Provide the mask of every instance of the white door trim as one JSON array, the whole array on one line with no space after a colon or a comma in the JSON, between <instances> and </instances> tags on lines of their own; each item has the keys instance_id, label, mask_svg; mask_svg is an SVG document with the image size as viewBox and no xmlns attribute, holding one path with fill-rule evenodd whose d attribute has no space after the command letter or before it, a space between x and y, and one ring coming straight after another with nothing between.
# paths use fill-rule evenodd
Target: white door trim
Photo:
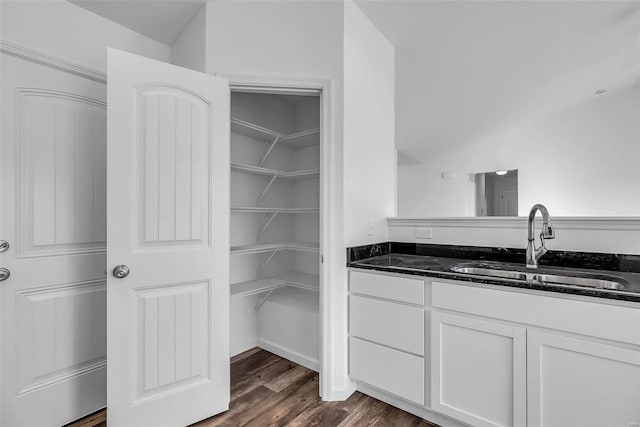
<instances>
[{"instance_id":1,"label":"white door trim","mask_svg":"<svg viewBox=\"0 0 640 427\"><path fill-rule=\"evenodd\" d=\"M334 313L332 301L343 296L335 294L336 286L330 285L344 276L344 249L341 230L342 206L338 184L341 176L341 155L333 136L335 130L332 107L333 89L332 79L262 76L227 74L215 74L230 81L230 90L252 91L266 93L308 94L312 92L320 92L321 113L320 154L320 253L323 260L320 266L320 373L320 396L325 400L344 400L355 390L355 385L351 384L346 393L341 393L342 387L336 387L333 378L340 373L334 371L334 343L340 334L341 316L346 317L346 313ZM346 329L343 335L346 341Z\"/></svg>"},{"instance_id":2,"label":"white door trim","mask_svg":"<svg viewBox=\"0 0 640 427\"><path fill-rule=\"evenodd\" d=\"M2 40L0 43L0 52L42 65L61 71L106 84L107 80L106 74L97 70L74 63L65 59L50 55L7 40Z\"/></svg>"}]
</instances>

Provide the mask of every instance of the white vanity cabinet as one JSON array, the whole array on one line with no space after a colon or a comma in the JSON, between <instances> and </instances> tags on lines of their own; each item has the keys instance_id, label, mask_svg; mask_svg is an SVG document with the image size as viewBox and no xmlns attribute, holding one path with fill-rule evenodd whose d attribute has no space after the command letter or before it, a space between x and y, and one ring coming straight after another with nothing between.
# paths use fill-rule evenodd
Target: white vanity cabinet
<instances>
[{"instance_id":1,"label":"white vanity cabinet","mask_svg":"<svg viewBox=\"0 0 640 427\"><path fill-rule=\"evenodd\" d=\"M393 404L442 425L561 427L576 426L636 427L640 425L640 306L599 299L529 291L460 281L354 270L350 271L350 374L359 384L363 383L385 393Z\"/></svg>"},{"instance_id":2,"label":"white vanity cabinet","mask_svg":"<svg viewBox=\"0 0 640 427\"><path fill-rule=\"evenodd\" d=\"M623 427L638 426L640 422L640 351L562 335L529 330L527 338L528 426L618 426Z\"/></svg>"},{"instance_id":3,"label":"white vanity cabinet","mask_svg":"<svg viewBox=\"0 0 640 427\"><path fill-rule=\"evenodd\" d=\"M425 337L424 280L352 271L350 275L349 328L350 335L349 342L350 351L349 368L351 377L420 405L425 404L425 366L424 353Z\"/></svg>"},{"instance_id":4,"label":"white vanity cabinet","mask_svg":"<svg viewBox=\"0 0 640 427\"><path fill-rule=\"evenodd\" d=\"M634 426L640 424L640 308L611 305L608 301L568 299L554 294L543 295L528 293L506 288L502 290L481 285L471 286L455 281L442 281L432 280L432 325L431 408L473 425L515 425L560 427L577 426Z\"/></svg>"},{"instance_id":5,"label":"white vanity cabinet","mask_svg":"<svg viewBox=\"0 0 640 427\"><path fill-rule=\"evenodd\" d=\"M522 328L474 318L433 311L431 318L431 408L451 417L476 426L510 425L521 426L526 425L526 330Z\"/></svg>"}]
</instances>

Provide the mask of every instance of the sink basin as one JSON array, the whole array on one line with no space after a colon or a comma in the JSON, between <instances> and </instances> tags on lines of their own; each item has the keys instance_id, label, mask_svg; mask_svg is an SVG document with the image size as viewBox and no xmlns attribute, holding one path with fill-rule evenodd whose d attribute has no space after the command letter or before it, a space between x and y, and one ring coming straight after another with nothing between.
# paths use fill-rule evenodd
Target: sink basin
<instances>
[{"instance_id":1,"label":"sink basin","mask_svg":"<svg viewBox=\"0 0 640 427\"><path fill-rule=\"evenodd\" d=\"M496 278L536 282L559 286L573 286L612 290L624 290L628 284L624 279L616 277L580 272L571 275L558 272L551 269L546 269L547 271L534 270L528 269L514 265L501 265L497 263L483 262L485 263L463 263L451 267L450 270L457 273Z\"/></svg>"},{"instance_id":2,"label":"sink basin","mask_svg":"<svg viewBox=\"0 0 640 427\"><path fill-rule=\"evenodd\" d=\"M516 271L495 269L489 268L477 267L473 267L455 266L451 268L451 270L458 273L469 274L494 277L514 279L517 280L527 280L528 278L526 273Z\"/></svg>"},{"instance_id":3,"label":"sink basin","mask_svg":"<svg viewBox=\"0 0 640 427\"><path fill-rule=\"evenodd\" d=\"M605 289L620 290L624 288L623 284L617 281L599 278L593 278L569 276L549 274L541 274L539 275L535 275L533 279L541 282L564 285L577 286Z\"/></svg>"}]
</instances>

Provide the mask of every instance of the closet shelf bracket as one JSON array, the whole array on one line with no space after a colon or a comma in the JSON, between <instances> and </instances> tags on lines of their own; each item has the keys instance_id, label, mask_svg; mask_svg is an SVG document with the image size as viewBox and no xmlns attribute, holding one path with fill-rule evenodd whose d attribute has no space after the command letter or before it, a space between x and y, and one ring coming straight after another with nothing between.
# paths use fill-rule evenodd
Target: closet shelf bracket
<instances>
[{"instance_id":1,"label":"closet shelf bracket","mask_svg":"<svg viewBox=\"0 0 640 427\"><path fill-rule=\"evenodd\" d=\"M280 211L281 210L277 209L274 211L269 219L258 234L257 239L258 242L264 234L268 228Z\"/></svg>"},{"instance_id":2,"label":"closet shelf bracket","mask_svg":"<svg viewBox=\"0 0 640 427\"><path fill-rule=\"evenodd\" d=\"M270 262L273 258L280 250L279 248L276 248L269 256L265 262L258 268L257 272L257 276L259 276L262 271Z\"/></svg>"},{"instance_id":3,"label":"closet shelf bracket","mask_svg":"<svg viewBox=\"0 0 640 427\"><path fill-rule=\"evenodd\" d=\"M271 186L274 182L277 179L278 175L276 172L270 179L265 188L262 192L257 201L257 204L259 204L262 200Z\"/></svg>"},{"instance_id":4,"label":"closet shelf bracket","mask_svg":"<svg viewBox=\"0 0 640 427\"><path fill-rule=\"evenodd\" d=\"M285 284L281 284L283 285L278 285L273 287L268 291L264 297L260 299L260 301L256 304L255 309L257 312L275 290L283 287L287 285Z\"/></svg>"},{"instance_id":5,"label":"closet shelf bracket","mask_svg":"<svg viewBox=\"0 0 640 427\"><path fill-rule=\"evenodd\" d=\"M258 166L262 166L270 154L273 149L274 149L280 138L278 135L272 142L267 150L258 164Z\"/></svg>"}]
</instances>

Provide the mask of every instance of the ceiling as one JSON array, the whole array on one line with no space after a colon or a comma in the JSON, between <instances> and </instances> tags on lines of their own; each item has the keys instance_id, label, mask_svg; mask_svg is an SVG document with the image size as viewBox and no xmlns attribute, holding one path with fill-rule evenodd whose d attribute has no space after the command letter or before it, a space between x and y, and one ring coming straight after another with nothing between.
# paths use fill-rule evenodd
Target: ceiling
<instances>
[{"instance_id":1,"label":"ceiling","mask_svg":"<svg viewBox=\"0 0 640 427\"><path fill-rule=\"evenodd\" d=\"M496 135L535 119L594 99L596 90L606 88L611 92L640 84L640 1L544 1L369 1L357 2L363 11L396 47L396 145L403 153L404 164L411 163L411 158L424 159L443 147L470 143Z\"/></svg>"},{"instance_id":2,"label":"ceiling","mask_svg":"<svg viewBox=\"0 0 640 427\"><path fill-rule=\"evenodd\" d=\"M130 29L169 46L173 44L186 26L203 5L206 0L69 0L70 2Z\"/></svg>"},{"instance_id":3,"label":"ceiling","mask_svg":"<svg viewBox=\"0 0 640 427\"><path fill-rule=\"evenodd\" d=\"M451 0L359 0L357 5L394 45L396 50L396 144L405 163L428 156L445 146L464 144L488 138L534 119L592 99L596 90L606 88L610 92L640 84L640 1L575 1L569 0L527 1ZM69 0L73 3L169 46L174 42L206 0Z\"/></svg>"}]
</instances>

